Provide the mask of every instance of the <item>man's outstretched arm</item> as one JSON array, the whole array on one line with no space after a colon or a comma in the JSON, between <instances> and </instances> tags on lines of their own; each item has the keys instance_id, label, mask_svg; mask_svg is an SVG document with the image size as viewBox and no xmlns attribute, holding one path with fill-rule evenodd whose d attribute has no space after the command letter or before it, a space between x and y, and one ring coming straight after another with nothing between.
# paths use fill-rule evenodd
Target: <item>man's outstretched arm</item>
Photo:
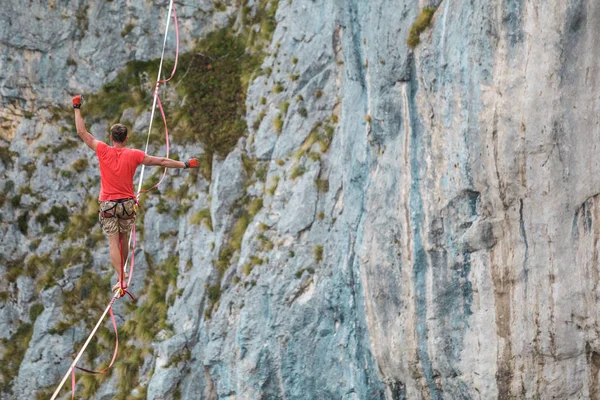
<instances>
[{"instance_id":1,"label":"man's outstretched arm","mask_svg":"<svg viewBox=\"0 0 600 400\"><path fill-rule=\"evenodd\" d=\"M142 164L148 166L162 166L168 168L198 168L198 160L193 158L185 162L179 161L174 160L162 157L157 157L145 155Z\"/></svg>"},{"instance_id":2,"label":"man's outstretched arm","mask_svg":"<svg viewBox=\"0 0 600 400\"><path fill-rule=\"evenodd\" d=\"M74 108L76 128L78 134L88 147L95 151L99 141L92 135L86 130L85 126L80 110L82 99L80 94L72 99Z\"/></svg>"}]
</instances>

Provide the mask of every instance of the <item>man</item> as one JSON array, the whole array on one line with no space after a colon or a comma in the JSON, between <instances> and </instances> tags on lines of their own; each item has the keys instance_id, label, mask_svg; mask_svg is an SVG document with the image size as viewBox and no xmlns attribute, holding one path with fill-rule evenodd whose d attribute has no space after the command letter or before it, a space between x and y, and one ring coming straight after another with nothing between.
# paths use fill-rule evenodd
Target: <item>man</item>
<instances>
[{"instance_id":1,"label":"man","mask_svg":"<svg viewBox=\"0 0 600 400\"><path fill-rule=\"evenodd\" d=\"M135 223L137 203L133 187L133 178L137 167L141 164L148 166L162 166L168 168L198 168L198 160L193 158L185 162L159 157L148 156L141 150L129 149L125 147L127 140L127 128L120 124L113 125L110 129L110 138L113 145L112 147L96 139L86 129L80 111L82 96L78 95L72 99L77 132L86 145L95 151L99 162L101 179L99 221L103 231L108 238L111 261L117 274L117 284L112 290L119 289L121 278L126 288L126 276L121 276L121 265L127 257L129 238L133 224Z\"/></svg>"}]
</instances>

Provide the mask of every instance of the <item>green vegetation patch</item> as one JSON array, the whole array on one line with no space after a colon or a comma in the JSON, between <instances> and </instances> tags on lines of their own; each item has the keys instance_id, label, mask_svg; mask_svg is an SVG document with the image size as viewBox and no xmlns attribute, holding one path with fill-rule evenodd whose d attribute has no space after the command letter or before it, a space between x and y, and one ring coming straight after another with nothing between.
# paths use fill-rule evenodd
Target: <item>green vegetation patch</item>
<instances>
[{"instance_id":1,"label":"green vegetation patch","mask_svg":"<svg viewBox=\"0 0 600 400\"><path fill-rule=\"evenodd\" d=\"M63 278L65 269L78 264L82 264L87 268L91 267L93 259L92 255L87 246L83 245L77 247L73 246L64 248L60 251L60 256L55 260L50 260L49 255L31 257L28 261L28 272L32 274L45 271L38 280L37 285L40 290L54 285L56 281ZM99 286L91 278L89 284ZM83 277L77 281L77 284L83 283ZM65 309L69 308L65 306Z\"/></svg>"},{"instance_id":2,"label":"green vegetation patch","mask_svg":"<svg viewBox=\"0 0 600 400\"><path fill-rule=\"evenodd\" d=\"M269 44L276 27L277 23L275 18L278 7L279 0L259 0L255 6L254 13L250 12L253 10L249 5L242 6L242 21L243 25L242 34L245 37L248 48L254 51L261 51L264 46Z\"/></svg>"},{"instance_id":3,"label":"green vegetation patch","mask_svg":"<svg viewBox=\"0 0 600 400\"><path fill-rule=\"evenodd\" d=\"M187 72L174 79L179 95L186 98L185 107L178 108L176 118L180 131L186 135L186 139L192 141L201 141L207 154L225 156L231 151L239 139L248 130L244 117L246 112L245 103L247 84L244 80L244 75L257 69L262 61L262 55L255 55L247 52L243 38L233 35L230 28L224 28L210 34L199 42L194 51L183 55L180 60L182 66Z\"/></svg>"},{"instance_id":4,"label":"green vegetation patch","mask_svg":"<svg viewBox=\"0 0 600 400\"><path fill-rule=\"evenodd\" d=\"M296 278L301 278L305 271L312 275L316 271L312 268L303 268L299 270L298 270L295 275Z\"/></svg>"},{"instance_id":5,"label":"green vegetation patch","mask_svg":"<svg viewBox=\"0 0 600 400\"><path fill-rule=\"evenodd\" d=\"M46 153L46 157L44 160L44 165L47 165L51 162L53 162L52 154L57 154L63 151L70 150L78 147L81 143L80 141L75 139L67 138L61 135L57 139L60 143L56 145L43 145L36 148L36 153L41 155ZM70 113L68 117L71 117Z\"/></svg>"},{"instance_id":6,"label":"green vegetation patch","mask_svg":"<svg viewBox=\"0 0 600 400\"><path fill-rule=\"evenodd\" d=\"M0 161L6 166L12 166L14 163L13 157L14 158L19 154L15 152L10 150L7 146L0 146Z\"/></svg>"},{"instance_id":7,"label":"green vegetation patch","mask_svg":"<svg viewBox=\"0 0 600 400\"><path fill-rule=\"evenodd\" d=\"M16 281L17 278L25 273L23 266L24 257L13 260L7 260L0 255L0 262L4 263L7 268L7 272L4 277L7 281L12 283Z\"/></svg>"},{"instance_id":8,"label":"green vegetation patch","mask_svg":"<svg viewBox=\"0 0 600 400\"><path fill-rule=\"evenodd\" d=\"M315 262L316 263L320 263L323 259L323 246L319 245L317 245L313 250L313 254Z\"/></svg>"},{"instance_id":9,"label":"green vegetation patch","mask_svg":"<svg viewBox=\"0 0 600 400\"><path fill-rule=\"evenodd\" d=\"M77 172L77 173L81 173L85 171L87 168L89 164L87 159L86 158L82 158L72 163L71 168Z\"/></svg>"},{"instance_id":10,"label":"green vegetation patch","mask_svg":"<svg viewBox=\"0 0 600 400\"><path fill-rule=\"evenodd\" d=\"M124 37L128 35L135 27L135 24L133 23L128 23L124 28L121 33L121 36Z\"/></svg>"},{"instance_id":11,"label":"green vegetation patch","mask_svg":"<svg viewBox=\"0 0 600 400\"><path fill-rule=\"evenodd\" d=\"M44 311L44 307L41 303L37 303L32 305L29 311L30 319L32 322L36 320L39 315Z\"/></svg>"},{"instance_id":12,"label":"green vegetation patch","mask_svg":"<svg viewBox=\"0 0 600 400\"><path fill-rule=\"evenodd\" d=\"M19 194L20 195L16 195L11 198L11 204L13 208L16 208L20 206L21 202L21 195Z\"/></svg>"},{"instance_id":13,"label":"green vegetation patch","mask_svg":"<svg viewBox=\"0 0 600 400\"><path fill-rule=\"evenodd\" d=\"M29 346L29 343L33 334L33 327L37 318L43 312L44 308L42 304L36 303L30 307L29 313L30 323L20 323L15 333L10 338L1 340L3 349L2 357L3 361L0 365L0 390L4 393L10 393L12 389L12 384L18 372L21 363ZM12 263L7 262L10 271L14 274L14 271L22 272L23 261L19 260ZM8 299L8 293L4 298Z\"/></svg>"},{"instance_id":14,"label":"green vegetation patch","mask_svg":"<svg viewBox=\"0 0 600 400\"><path fill-rule=\"evenodd\" d=\"M17 226L19 230L23 235L27 236L29 223L29 212L27 211L17 217Z\"/></svg>"},{"instance_id":15,"label":"green vegetation patch","mask_svg":"<svg viewBox=\"0 0 600 400\"><path fill-rule=\"evenodd\" d=\"M205 290L206 288L206 296L208 299L208 303L205 309L204 315L206 319L210 319L212 314L213 309L215 308L219 301L221 296L221 286L219 282L215 285L206 285Z\"/></svg>"},{"instance_id":16,"label":"green vegetation patch","mask_svg":"<svg viewBox=\"0 0 600 400\"><path fill-rule=\"evenodd\" d=\"M269 251L273 249L274 248L274 244L271 239L270 239L263 234L262 233L257 236L257 237L260 242L260 250L263 251Z\"/></svg>"},{"instance_id":17,"label":"green vegetation patch","mask_svg":"<svg viewBox=\"0 0 600 400\"><path fill-rule=\"evenodd\" d=\"M264 164L257 166L257 168L255 174L255 176L258 181L264 182L267 176L268 170L268 165Z\"/></svg>"},{"instance_id":18,"label":"green vegetation patch","mask_svg":"<svg viewBox=\"0 0 600 400\"><path fill-rule=\"evenodd\" d=\"M124 325L123 330L126 334L148 344L155 340L156 335L162 330L172 331L172 327L167 324L167 291L171 285L176 286L178 272L179 258L174 256L167 259L159 265L154 265L152 259L147 254L148 271L146 279L144 283L144 287L148 288L147 297L143 304L138 304L132 316Z\"/></svg>"},{"instance_id":19,"label":"green vegetation patch","mask_svg":"<svg viewBox=\"0 0 600 400\"><path fill-rule=\"evenodd\" d=\"M32 179L31 178L36 170L36 164L32 162L30 163L28 163L22 166L22 168L27 174L28 179Z\"/></svg>"},{"instance_id":20,"label":"green vegetation patch","mask_svg":"<svg viewBox=\"0 0 600 400\"><path fill-rule=\"evenodd\" d=\"M257 117L252 126L254 131L256 131L259 129L261 124L263 120L266 115L265 112L261 112Z\"/></svg>"},{"instance_id":21,"label":"green vegetation patch","mask_svg":"<svg viewBox=\"0 0 600 400\"><path fill-rule=\"evenodd\" d=\"M292 170L290 176L291 179L295 179L303 175L307 171L305 167L301 165L297 165L292 168Z\"/></svg>"},{"instance_id":22,"label":"green vegetation patch","mask_svg":"<svg viewBox=\"0 0 600 400\"><path fill-rule=\"evenodd\" d=\"M117 387L119 391L114 398L116 400L123 400L134 399L130 394L139 384L139 372L144 360L144 350L136 346L126 345L120 350L120 360L115 364L118 380Z\"/></svg>"},{"instance_id":23,"label":"green vegetation patch","mask_svg":"<svg viewBox=\"0 0 600 400\"><path fill-rule=\"evenodd\" d=\"M69 222L58 238L62 241L69 239L74 240L79 238L82 232L91 232L95 226L99 227L98 220L98 203L96 199L88 195L87 201L84 201L79 213L73 214L68 216ZM61 213L59 218L63 218L62 211ZM95 236L95 240L100 238Z\"/></svg>"},{"instance_id":24,"label":"green vegetation patch","mask_svg":"<svg viewBox=\"0 0 600 400\"><path fill-rule=\"evenodd\" d=\"M315 182L317 187L319 191L325 193L329 191L329 180L325 179L317 179Z\"/></svg>"},{"instance_id":25,"label":"green vegetation patch","mask_svg":"<svg viewBox=\"0 0 600 400\"><path fill-rule=\"evenodd\" d=\"M248 157L248 155L244 153L243 153L241 157L242 161L242 166L245 173L247 177L251 177L254 174L257 162L257 159Z\"/></svg>"},{"instance_id":26,"label":"green vegetation patch","mask_svg":"<svg viewBox=\"0 0 600 400\"><path fill-rule=\"evenodd\" d=\"M310 152L314 144L318 143L320 152L325 153L328 151L333 139L335 128L329 123L321 121L315 124L313 128L300 147L295 153L295 157L298 161L307 154L311 160L316 161L320 160L320 155L314 152Z\"/></svg>"},{"instance_id":27,"label":"green vegetation patch","mask_svg":"<svg viewBox=\"0 0 600 400\"><path fill-rule=\"evenodd\" d=\"M89 25L88 15L89 4L79 8L76 13L75 18L76 16L76 22L77 28L79 32L77 32L79 38L83 38L87 30Z\"/></svg>"},{"instance_id":28,"label":"green vegetation patch","mask_svg":"<svg viewBox=\"0 0 600 400\"><path fill-rule=\"evenodd\" d=\"M267 187L267 193L272 196L274 195L276 190L278 186L279 180L280 182L280 178L279 176L275 176L273 179L272 184L268 189Z\"/></svg>"},{"instance_id":29,"label":"green vegetation patch","mask_svg":"<svg viewBox=\"0 0 600 400\"><path fill-rule=\"evenodd\" d=\"M21 323L10 339L2 339L2 344L4 348L3 355L3 361L0 365L0 384L4 393L12 391L12 384L18 373L19 368L33 334L33 324L27 323Z\"/></svg>"},{"instance_id":30,"label":"green vegetation patch","mask_svg":"<svg viewBox=\"0 0 600 400\"><path fill-rule=\"evenodd\" d=\"M191 217L190 223L194 225L199 225L203 223L204 223L207 228L211 231L213 231L212 219L211 218L210 210L209 208L205 208L201 210L200 210Z\"/></svg>"},{"instance_id":31,"label":"green vegetation patch","mask_svg":"<svg viewBox=\"0 0 600 400\"><path fill-rule=\"evenodd\" d=\"M278 94L284 91L285 89L283 85L279 82L277 82L274 87L273 90L274 93L277 94Z\"/></svg>"},{"instance_id":32,"label":"green vegetation patch","mask_svg":"<svg viewBox=\"0 0 600 400\"><path fill-rule=\"evenodd\" d=\"M436 7L426 7L421 10L419 15L411 27L409 31L407 42L408 46L413 49L419 45L420 41L420 34L426 30L430 26L432 18L436 10Z\"/></svg>"},{"instance_id":33,"label":"green vegetation patch","mask_svg":"<svg viewBox=\"0 0 600 400\"><path fill-rule=\"evenodd\" d=\"M260 197L252 199L248 196L244 196L240 201L232 207L232 211L236 211L236 220L230 233L226 244L221 250L217 261L215 265L221 277L231 264L233 256L240 250L243 238L248 226L253 219L263 207L263 199Z\"/></svg>"},{"instance_id":34,"label":"green vegetation patch","mask_svg":"<svg viewBox=\"0 0 600 400\"><path fill-rule=\"evenodd\" d=\"M242 268L242 271L245 276L247 276L251 273L252 269L256 266L264 264L264 260L256 256L251 256L249 262L245 264Z\"/></svg>"},{"instance_id":35,"label":"green vegetation patch","mask_svg":"<svg viewBox=\"0 0 600 400\"><path fill-rule=\"evenodd\" d=\"M70 215L68 210L67 207L63 206L53 206L50 211L47 215L53 219L54 223L59 224L63 223L68 221Z\"/></svg>"},{"instance_id":36,"label":"green vegetation patch","mask_svg":"<svg viewBox=\"0 0 600 400\"><path fill-rule=\"evenodd\" d=\"M282 120L282 115L280 112L273 121L273 126L277 134L279 135L281 134L284 123L283 118Z\"/></svg>"},{"instance_id":37,"label":"green vegetation patch","mask_svg":"<svg viewBox=\"0 0 600 400\"><path fill-rule=\"evenodd\" d=\"M153 94L153 86L148 82L148 78L154 80L157 73L160 60L153 60L151 61L132 61L128 63L123 71L119 74L115 80L106 84L98 93L88 96L84 105L86 118L91 118L93 122L97 122L101 120L107 120L111 123L115 123L119 122L120 116L124 110L136 104L145 109L150 102Z\"/></svg>"}]
</instances>

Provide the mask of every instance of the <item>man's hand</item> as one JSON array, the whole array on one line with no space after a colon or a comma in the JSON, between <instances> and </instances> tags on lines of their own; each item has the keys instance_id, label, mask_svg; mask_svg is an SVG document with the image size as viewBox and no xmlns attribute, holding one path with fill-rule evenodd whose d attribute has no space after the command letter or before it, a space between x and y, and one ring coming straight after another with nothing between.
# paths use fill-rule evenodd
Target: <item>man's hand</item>
<instances>
[{"instance_id":1,"label":"man's hand","mask_svg":"<svg viewBox=\"0 0 600 400\"><path fill-rule=\"evenodd\" d=\"M186 170L188 168L198 168L198 166L199 164L197 159L193 158L192 158L187 161L184 162Z\"/></svg>"},{"instance_id":2,"label":"man's hand","mask_svg":"<svg viewBox=\"0 0 600 400\"><path fill-rule=\"evenodd\" d=\"M74 109L78 109L80 108L83 101L83 99L82 95L78 95L74 97L73 96L72 101L73 107Z\"/></svg>"},{"instance_id":3,"label":"man's hand","mask_svg":"<svg viewBox=\"0 0 600 400\"><path fill-rule=\"evenodd\" d=\"M80 137L88 147L95 151L99 142L86 130L84 122L81 115L80 109L83 99L81 95L76 95L72 100L74 110L75 118L75 123L77 132Z\"/></svg>"}]
</instances>

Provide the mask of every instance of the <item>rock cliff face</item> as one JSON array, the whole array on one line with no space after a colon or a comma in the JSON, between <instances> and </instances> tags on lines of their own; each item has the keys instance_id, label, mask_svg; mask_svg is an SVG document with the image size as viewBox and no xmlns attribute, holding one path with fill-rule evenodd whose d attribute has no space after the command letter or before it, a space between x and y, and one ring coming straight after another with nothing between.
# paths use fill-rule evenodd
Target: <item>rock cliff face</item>
<instances>
[{"instance_id":1,"label":"rock cliff face","mask_svg":"<svg viewBox=\"0 0 600 400\"><path fill-rule=\"evenodd\" d=\"M178 4L183 51L193 50L195 41L223 27L237 33L268 33L260 72L250 75L245 97L247 132L227 155L208 152L208 145L171 136L175 153L183 157L211 154L212 176L170 171L164 188L143 199L134 285L137 302L117 301L116 314L124 347L110 377L79 377L81 398L344 399L598 398L599 394L600 344L598 315L600 268L600 180L598 154L600 114L600 3L592 0L546 1L475 1L301 0L218 2L196 0ZM108 301L111 270L105 241L95 221L98 168L92 153L77 141L67 103L71 93L96 93L115 80L130 60L153 60L159 56L168 1L78 2L75 8L63 2L32 2L28 8L11 0L0 9L1 190L0 334L5 363L2 367L2 398L39 398L51 393ZM99 368L109 359L113 339L107 324L82 362ZM147 129L150 105L131 103L112 118L130 123L136 132ZM426 5L437 9L415 50L405 44L410 27ZM83 107L89 131L101 138L112 119L91 116ZM169 119L179 108L191 112L173 84L164 90L171 103ZM150 148L155 155L165 153L159 141ZM248 32L242 27L248 15L254 19ZM275 21L259 20L271 11Z\"/></svg>"}]
</instances>

